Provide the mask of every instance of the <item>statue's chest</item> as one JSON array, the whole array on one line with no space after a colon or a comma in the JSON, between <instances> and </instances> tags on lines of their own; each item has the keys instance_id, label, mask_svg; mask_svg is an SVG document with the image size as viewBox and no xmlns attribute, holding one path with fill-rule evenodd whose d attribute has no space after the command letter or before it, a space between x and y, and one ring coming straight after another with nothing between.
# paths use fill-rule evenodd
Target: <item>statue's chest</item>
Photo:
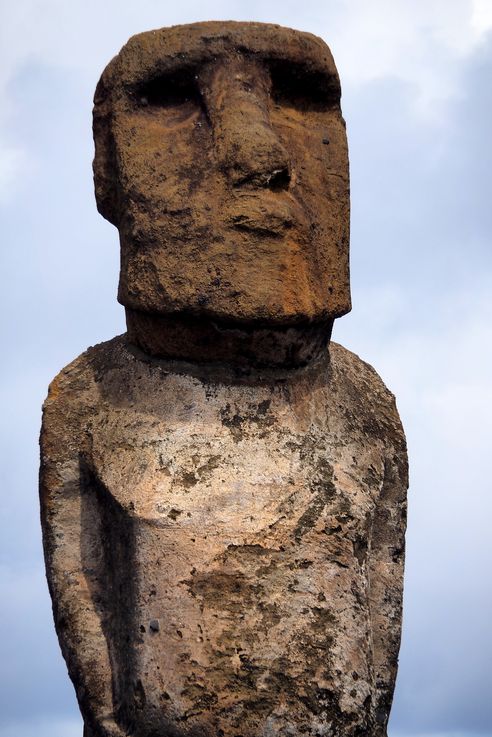
<instances>
[{"instance_id":1,"label":"statue's chest","mask_svg":"<svg viewBox=\"0 0 492 737\"><path fill-rule=\"evenodd\" d=\"M293 395L274 387L222 388L211 391L197 383L175 377L152 398L134 403L135 407L119 408L98 419L93 432L93 458L94 470L110 496L134 519L171 532L179 529L193 537L212 534L226 544L234 544L280 532L287 536L302 537L314 527L349 517L363 521L372 507L378 484L367 485L363 479L380 476L379 459L368 447L358 447L346 439L340 442L343 429L323 391Z\"/></svg>"},{"instance_id":2,"label":"statue's chest","mask_svg":"<svg viewBox=\"0 0 492 737\"><path fill-rule=\"evenodd\" d=\"M225 388L213 391L176 377L163 388L144 387L141 394L100 414L92 429L92 466L101 484L101 504L107 508L101 533L108 551L110 575L117 579L113 586L115 618L120 618L132 601L131 620L125 624L125 654L131 642L131 681L143 683L148 704L158 711L161 691L170 694L183 713L194 707L188 695L185 663L193 663L193 676L211 692L232 693L240 683L237 698L252 699L259 688L268 691L278 676L299 684L302 694L312 681L332 689L334 674L349 672L349 667L367 676L366 655L362 649L350 650L350 665L337 644L337 611L355 611L342 635L357 644L365 637L368 619L367 588L363 571L382 468L379 448L358 440L335 396L326 389L308 386L289 392L275 388Z\"/></svg>"}]
</instances>

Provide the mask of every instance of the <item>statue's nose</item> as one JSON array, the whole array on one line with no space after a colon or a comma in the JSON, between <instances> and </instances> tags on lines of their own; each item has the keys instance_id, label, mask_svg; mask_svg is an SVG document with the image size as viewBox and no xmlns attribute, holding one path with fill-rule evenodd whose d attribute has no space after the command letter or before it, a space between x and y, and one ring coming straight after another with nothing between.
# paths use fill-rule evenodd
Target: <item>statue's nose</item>
<instances>
[{"instance_id":1,"label":"statue's nose","mask_svg":"<svg viewBox=\"0 0 492 737\"><path fill-rule=\"evenodd\" d=\"M213 129L215 149L219 163L234 185L248 184L274 188L286 188L290 180L290 163L288 154L271 125L269 113L270 80L268 70L252 61L235 60L228 63L224 61L208 69L202 80L202 92Z\"/></svg>"}]
</instances>

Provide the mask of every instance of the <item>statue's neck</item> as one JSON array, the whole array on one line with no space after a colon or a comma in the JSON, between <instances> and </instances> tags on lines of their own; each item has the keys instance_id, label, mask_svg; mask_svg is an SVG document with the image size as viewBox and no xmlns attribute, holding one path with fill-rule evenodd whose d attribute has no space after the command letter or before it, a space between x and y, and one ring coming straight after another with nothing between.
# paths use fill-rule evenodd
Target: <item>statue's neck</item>
<instances>
[{"instance_id":1,"label":"statue's neck","mask_svg":"<svg viewBox=\"0 0 492 737\"><path fill-rule=\"evenodd\" d=\"M322 354L330 340L333 320L321 324L278 327L254 327L239 324L215 322L197 317L178 315L157 315L126 308L126 318L129 342L135 345L145 353L154 357L181 360L197 363L211 363L220 362L244 366L265 366L291 368L305 365Z\"/></svg>"}]
</instances>

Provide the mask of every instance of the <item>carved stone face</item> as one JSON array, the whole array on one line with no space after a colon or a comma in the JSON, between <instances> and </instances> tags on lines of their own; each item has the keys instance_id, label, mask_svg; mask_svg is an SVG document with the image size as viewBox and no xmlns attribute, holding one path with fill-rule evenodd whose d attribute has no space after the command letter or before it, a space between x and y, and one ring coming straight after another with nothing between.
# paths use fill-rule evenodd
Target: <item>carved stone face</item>
<instances>
[{"instance_id":1,"label":"carved stone face","mask_svg":"<svg viewBox=\"0 0 492 737\"><path fill-rule=\"evenodd\" d=\"M348 157L344 122L341 115L339 78L328 47L317 37L276 26L252 23L211 22L158 30L134 36L104 71L96 91L94 114L96 196L100 212L119 228L121 248L120 302L128 308L160 315L180 314L252 324L282 325L324 322L350 310L348 259L349 225Z\"/></svg>"}]
</instances>

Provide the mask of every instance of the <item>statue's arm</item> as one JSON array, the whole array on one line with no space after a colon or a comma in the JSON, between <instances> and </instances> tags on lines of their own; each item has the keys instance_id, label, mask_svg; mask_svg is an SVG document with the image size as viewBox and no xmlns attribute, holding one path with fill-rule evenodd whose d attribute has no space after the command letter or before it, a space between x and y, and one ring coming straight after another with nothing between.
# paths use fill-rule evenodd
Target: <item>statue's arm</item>
<instances>
[{"instance_id":1,"label":"statue's arm","mask_svg":"<svg viewBox=\"0 0 492 737\"><path fill-rule=\"evenodd\" d=\"M104 619L101 604L104 595L101 590L103 558L100 532L101 524L96 494L84 469L84 408L75 407L74 392L64 390L64 376L54 380L44 407L41 435L40 502L46 570L52 602L55 624L62 652L75 688L86 726L84 734L93 737L124 737L126 733L119 728L114 719L111 669L107 642L104 633Z\"/></svg>"},{"instance_id":2,"label":"statue's arm","mask_svg":"<svg viewBox=\"0 0 492 737\"><path fill-rule=\"evenodd\" d=\"M371 540L371 551L369 561L369 581L374 663L375 695L374 713L382 734L386 734L385 730L391 706L396 677L401 634L403 582L406 518L406 500L408 484L408 464L405 437L394 403L393 421L384 459L384 475L375 512Z\"/></svg>"}]
</instances>

